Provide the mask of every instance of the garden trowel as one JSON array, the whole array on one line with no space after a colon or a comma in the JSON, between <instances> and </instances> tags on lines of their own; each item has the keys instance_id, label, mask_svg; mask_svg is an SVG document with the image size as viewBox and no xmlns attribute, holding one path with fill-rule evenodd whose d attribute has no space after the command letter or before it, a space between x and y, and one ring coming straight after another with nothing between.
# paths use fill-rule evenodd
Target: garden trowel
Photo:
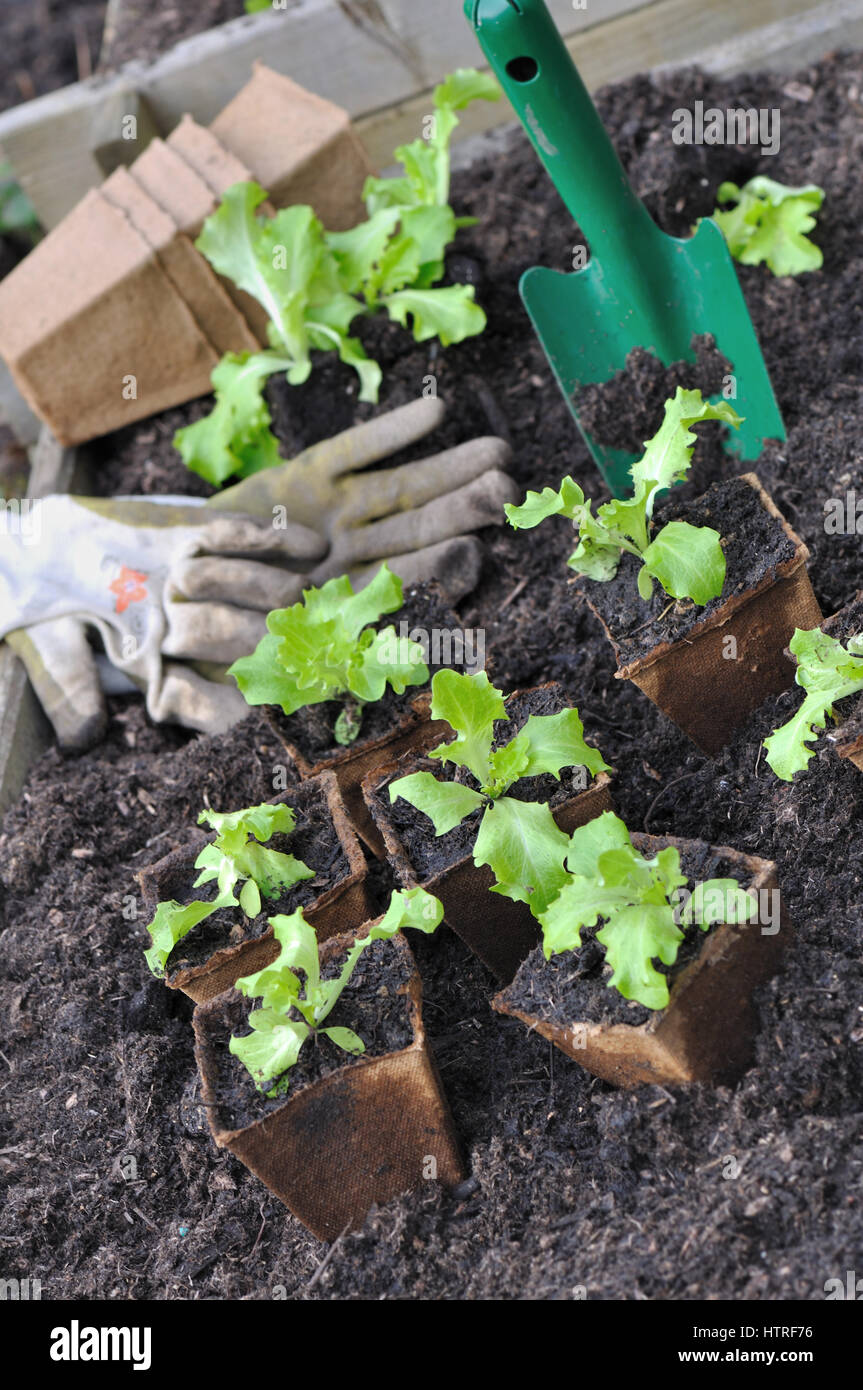
<instances>
[{"instance_id":1,"label":"garden trowel","mask_svg":"<svg viewBox=\"0 0 863 1390\"><path fill-rule=\"evenodd\" d=\"M760 347L724 237L715 222L703 218L693 236L684 240L662 233L634 193L595 108L543 0L466 0L465 11L483 50L520 119L536 151L589 244L590 260L573 274L537 266L525 272L520 283L521 296L577 424L612 492L619 496L631 491L629 468L638 456L602 446L581 426L576 397L584 385L606 381L625 365L626 354L637 345L651 352L665 364L694 357L690 347L693 334L712 334L720 351L731 362L737 395L728 398L745 421L724 446L747 461L757 459L767 438L785 439L785 430Z\"/></svg>"}]
</instances>

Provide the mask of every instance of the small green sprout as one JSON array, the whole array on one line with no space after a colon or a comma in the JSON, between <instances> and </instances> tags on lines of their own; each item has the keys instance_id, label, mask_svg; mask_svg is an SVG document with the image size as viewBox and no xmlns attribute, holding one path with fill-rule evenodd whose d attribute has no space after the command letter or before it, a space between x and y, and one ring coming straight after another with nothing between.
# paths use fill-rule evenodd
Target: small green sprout
<instances>
[{"instance_id":1,"label":"small green sprout","mask_svg":"<svg viewBox=\"0 0 863 1390\"><path fill-rule=\"evenodd\" d=\"M566 857L567 880L553 903L537 915L543 930L544 957L577 949L582 945L581 930L594 927L601 917L607 924L596 933L596 939L605 949L607 961L614 971L608 985L653 1011L665 1008L669 1001L667 977L655 969L654 960L673 966L685 934L678 922L706 930L715 922L739 923L751 920L758 910L757 902L732 879L713 879L700 882L681 908L680 893L688 881L681 872L679 851L672 845L648 860L633 847L626 824L612 812L606 812L572 833Z\"/></svg>"},{"instance_id":2,"label":"small green sprout","mask_svg":"<svg viewBox=\"0 0 863 1390\"><path fill-rule=\"evenodd\" d=\"M246 918L255 918L261 911L263 897L275 899L299 882L315 877L315 871L290 854L263 847L275 833L290 834L296 823L295 812L287 805L266 803L233 813L219 813L206 808L199 814L198 823L208 825L216 831L216 839L202 849L194 864L200 872L193 887L217 881L217 896L211 901L196 900L184 905L171 901L159 903L153 921L147 926L153 943L144 955L150 969L157 978L164 976L166 963L174 947L199 923L223 908L240 906ZM243 885L238 900L233 891L241 881Z\"/></svg>"},{"instance_id":3,"label":"small green sprout","mask_svg":"<svg viewBox=\"0 0 863 1390\"><path fill-rule=\"evenodd\" d=\"M764 176L755 176L741 188L731 181L720 184L717 195L719 204L733 203L727 212L718 207L712 215L726 239L732 256L742 264L754 265L764 261L776 276L790 276L819 269L823 263L822 251L804 234L816 227L815 213L823 204L824 190L814 184L791 188Z\"/></svg>"},{"instance_id":4,"label":"small green sprout","mask_svg":"<svg viewBox=\"0 0 863 1390\"><path fill-rule=\"evenodd\" d=\"M811 630L796 629L790 644L790 651L797 659L796 683L806 691L803 703L785 724L776 729L764 742L768 764L781 780L792 781L795 773L805 769L814 752L806 743L817 735L815 731L826 728L826 718L835 718L834 703L863 690L863 634L850 637L846 650L838 640L816 628Z\"/></svg>"},{"instance_id":5,"label":"small green sprout","mask_svg":"<svg viewBox=\"0 0 863 1390\"><path fill-rule=\"evenodd\" d=\"M547 486L541 493L529 491L522 505L505 504L506 517L515 529L531 529L553 514L569 517L578 533L578 544L567 564L579 574L604 583L615 577L624 551L639 557L638 591L644 600L651 599L655 579L672 599L688 598L700 606L721 594L727 567L719 533L710 527L696 527L683 521L670 521L651 537L651 519L658 494L687 477L697 437L691 427L703 420L720 420L737 428L742 419L727 402L704 402L700 391L677 388L674 398L666 401L663 425L646 444L643 458L630 469L635 489L633 497L603 503L592 516L592 504L571 477L565 478L557 492Z\"/></svg>"},{"instance_id":6,"label":"small green sprout","mask_svg":"<svg viewBox=\"0 0 863 1390\"><path fill-rule=\"evenodd\" d=\"M473 851L475 865L490 865L496 881L491 891L530 904L534 911L547 907L566 880L564 862L569 840L556 824L547 803L522 801L506 794L519 779L549 773L559 780L561 767L584 766L594 775L608 768L598 751L585 744L579 712L572 707L550 716L530 715L522 729L505 745L493 751L495 721L508 719L504 698L483 672L469 675L441 669L432 682L431 718L447 721L457 738L430 751L430 756L466 769L476 785L440 780L425 770L395 780L389 790L391 803L401 797L431 819L437 836L447 833L478 809L483 811Z\"/></svg>"},{"instance_id":7,"label":"small green sprout","mask_svg":"<svg viewBox=\"0 0 863 1390\"><path fill-rule=\"evenodd\" d=\"M302 910L269 919L280 948L279 956L263 970L237 980L236 987L245 997L261 999L260 1006L249 1014L250 1035L231 1038L229 1049L247 1069L259 1090L272 1097L286 1093L290 1083L290 1073L305 1043L323 1036L349 1054L358 1055L366 1051L363 1041L349 1028L323 1026L344 991L363 952L376 940L388 940L407 927L429 934L435 930L444 916L441 902L421 888L393 892L387 912L348 952L341 970L336 978L321 980L317 937L312 927L305 922ZM296 976L297 969L306 977L304 983Z\"/></svg>"},{"instance_id":8,"label":"small green sprout","mask_svg":"<svg viewBox=\"0 0 863 1390\"><path fill-rule=\"evenodd\" d=\"M392 625L375 632L372 626L383 614L399 610L403 601L402 582L384 563L372 581L356 595L347 575L332 579L321 587L305 590L302 602L270 613L267 620L268 633L250 656L238 659L229 669L249 705L277 705L287 715L314 704L342 698L344 707L335 724L334 741L348 746L361 731L363 706L381 699L388 683L398 695L410 686L426 684L430 676L421 645L398 637Z\"/></svg>"}]
</instances>

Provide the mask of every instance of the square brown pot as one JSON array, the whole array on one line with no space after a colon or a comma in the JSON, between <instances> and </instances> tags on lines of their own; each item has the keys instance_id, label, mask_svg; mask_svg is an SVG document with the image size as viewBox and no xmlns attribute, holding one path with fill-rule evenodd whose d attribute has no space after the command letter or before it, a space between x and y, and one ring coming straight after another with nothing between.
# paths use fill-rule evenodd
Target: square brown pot
<instances>
[{"instance_id":1,"label":"square brown pot","mask_svg":"<svg viewBox=\"0 0 863 1390\"><path fill-rule=\"evenodd\" d=\"M758 922L742 925L719 924L704 935L699 953L673 976L668 1006L640 1025L574 1019L565 1024L548 1020L513 1003L517 984L497 995L491 1004L496 1011L519 1019L596 1076L617 1086L630 1087L642 1084L733 1083L751 1063L758 1020L752 996L759 985L776 971L792 929L782 906L779 928L774 934L763 934ZM778 891L775 863L723 847L709 848L736 869L742 887L761 891ZM682 855L703 850L703 842L633 834L633 845L648 857L667 847L676 846Z\"/></svg>"},{"instance_id":2,"label":"square brown pot","mask_svg":"<svg viewBox=\"0 0 863 1390\"><path fill-rule=\"evenodd\" d=\"M421 880L392 820L388 798L389 783L418 769L418 759L405 757L374 770L363 781L363 795L383 839L390 864L402 888L421 886L443 902L445 921L503 984L511 980L521 962L540 941L540 929L527 905L490 891L496 879L487 864L477 868L470 853L460 858L444 870ZM568 834L607 810L612 810L609 775L602 772L586 790L552 808L555 822ZM428 771L440 772L440 762L428 761ZM444 723L445 734L451 732L449 725Z\"/></svg>"},{"instance_id":3,"label":"square brown pot","mask_svg":"<svg viewBox=\"0 0 863 1390\"><path fill-rule=\"evenodd\" d=\"M416 1187L431 1174L450 1187L463 1179L464 1169L449 1109L423 1025L421 980L406 940L395 937L389 947L410 959L410 981L399 990L408 994L413 1040L407 1047L376 1057L347 1058L345 1065L285 1097L284 1102L260 1120L239 1129L226 1128L220 1107L219 1052L228 1026L237 1027L231 1013L244 1017L242 996L232 991L194 1010L196 1052L210 1127L217 1146L231 1150L320 1240L331 1241L349 1227L359 1226L373 1204L381 1204ZM351 937L334 938L320 946L321 965L344 953L352 943Z\"/></svg>"},{"instance_id":4,"label":"square brown pot","mask_svg":"<svg viewBox=\"0 0 863 1390\"><path fill-rule=\"evenodd\" d=\"M347 812L359 837L377 857L384 858L386 854L384 843L363 797L362 785L365 778L385 762L410 753L420 753L440 742L450 727L444 722L429 719L430 695L426 691L416 697L402 712L390 733L356 747L348 747L311 765L285 730L285 722L280 710L267 708L267 716L271 726L280 739L301 777L305 779L327 772L335 775Z\"/></svg>"},{"instance_id":5,"label":"square brown pot","mask_svg":"<svg viewBox=\"0 0 863 1390\"><path fill-rule=\"evenodd\" d=\"M124 213L139 234L157 255L158 261L180 297L188 306L195 320L218 356L228 352L256 351L259 345L246 320L233 302L222 281L195 248L190 238L182 234L173 218L158 205L126 168L121 166L104 183L100 191L104 198Z\"/></svg>"},{"instance_id":6,"label":"square brown pot","mask_svg":"<svg viewBox=\"0 0 863 1390\"><path fill-rule=\"evenodd\" d=\"M364 149L345 110L308 91L284 75L256 61L251 79L208 127L224 146L251 168L278 207L309 203L328 231L349 230L367 216L361 193L367 176L372 172Z\"/></svg>"},{"instance_id":7,"label":"square brown pot","mask_svg":"<svg viewBox=\"0 0 863 1390\"><path fill-rule=\"evenodd\" d=\"M753 490L753 506L760 506L779 522L793 548L793 555L746 591L732 595L689 629L682 640L660 643L645 655L622 663L620 648L602 613L601 584L582 589L591 610L597 615L618 656L617 679L630 679L709 756L715 756L767 698L788 688L794 676L784 653L796 627L811 628L820 624L822 616L807 573L808 549L785 520L753 472L740 476ZM736 659L728 659L725 654L727 638L734 638Z\"/></svg>"},{"instance_id":8,"label":"square brown pot","mask_svg":"<svg viewBox=\"0 0 863 1390\"><path fill-rule=\"evenodd\" d=\"M104 198L100 189L90 192L0 284L0 351L22 396L62 444L75 445L210 392L210 376L224 350L244 351L266 342L267 315L263 307L228 280L220 280L190 243L231 184L256 177L276 197L303 198L329 217L340 210L346 222L362 216L361 193L368 168L346 113L258 65L250 82L208 129L186 116L165 141L155 137L126 172L110 178ZM175 222L175 247L156 224L155 209ZM142 200L131 193L131 183L153 204L144 218ZM190 267L190 255L202 260L199 274Z\"/></svg>"},{"instance_id":9,"label":"square brown pot","mask_svg":"<svg viewBox=\"0 0 863 1390\"><path fill-rule=\"evenodd\" d=\"M369 908L366 886L367 864L342 802L334 774L325 772L314 779L324 793L335 831L348 862L349 873L303 909L306 921L314 927L320 941L355 931L368 916ZM269 926L262 934L218 949L203 963L166 974L165 980L170 988L181 990L196 1002L208 1001L233 986L236 979L264 968L279 954L279 946ZM141 886L145 910L152 917L159 902L173 900L178 892L191 887L197 875L194 865L202 847L201 843L188 847L179 847L135 876ZM273 804L293 804L298 788L294 788L273 799ZM277 909L263 899L261 916L273 915ZM224 909L233 913L238 924L244 921L242 909ZM215 896L215 884L202 886L202 891Z\"/></svg>"},{"instance_id":10,"label":"square brown pot","mask_svg":"<svg viewBox=\"0 0 863 1390\"><path fill-rule=\"evenodd\" d=\"M334 749L314 762L300 746L298 714L286 717L278 707L265 707L268 720L302 778L307 778L328 770L335 773L346 809L360 838L378 859L387 857L384 841L370 813L363 795L362 784L368 775L381 766L412 754L419 755L443 740L449 732L449 724L430 717L431 695L428 689L418 689L414 694L409 687L401 701L399 711L388 731L374 738L364 739L361 734L355 744ZM458 615L448 607L438 586L433 581L414 586L404 594L404 608L380 620L399 628L404 621L410 629L458 631L463 627Z\"/></svg>"}]
</instances>

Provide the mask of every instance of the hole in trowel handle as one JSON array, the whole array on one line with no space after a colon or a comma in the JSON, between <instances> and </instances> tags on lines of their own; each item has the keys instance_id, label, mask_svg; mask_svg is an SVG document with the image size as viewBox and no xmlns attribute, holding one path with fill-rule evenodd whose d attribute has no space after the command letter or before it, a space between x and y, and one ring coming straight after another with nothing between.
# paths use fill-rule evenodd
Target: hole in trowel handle
<instances>
[{"instance_id":1,"label":"hole in trowel handle","mask_svg":"<svg viewBox=\"0 0 863 1390\"><path fill-rule=\"evenodd\" d=\"M527 83L533 80L539 74L539 65L533 57L527 56L521 56L510 60L506 65L507 74L514 80L520 83Z\"/></svg>"}]
</instances>

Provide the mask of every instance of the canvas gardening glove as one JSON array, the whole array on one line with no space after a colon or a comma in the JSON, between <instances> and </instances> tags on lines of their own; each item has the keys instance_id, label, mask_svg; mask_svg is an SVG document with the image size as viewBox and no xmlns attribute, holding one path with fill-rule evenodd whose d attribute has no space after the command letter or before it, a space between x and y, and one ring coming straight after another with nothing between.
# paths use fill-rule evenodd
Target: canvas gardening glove
<instances>
[{"instance_id":1,"label":"canvas gardening glove","mask_svg":"<svg viewBox=\"0 0 863 1390\"><path fill-rule=\"evenodd\" d=\"M356 471L425 436L443 417L439 401L423 399L324 442L283 465L255 475L201 503L193 499L85 498L54 495L33 503L29 516L0 536L0 633L20 656L63 748L85 749L102 736L106 721L105 698L87 627L99 632L109 665L145 692L149 716L206 732L222 732L247 714L246 702L224 672L235 659L251 652L265 632L268 611L299 601L303 589L346 571L362 585L385 560L408 583L435 577L453 603L477 582L481 552L472 530L503 519L503 502L514 499L515 487L502 469L510 456L502 441L482 438L420 462L366 474Z\"/></svg>"}]
</instances>

